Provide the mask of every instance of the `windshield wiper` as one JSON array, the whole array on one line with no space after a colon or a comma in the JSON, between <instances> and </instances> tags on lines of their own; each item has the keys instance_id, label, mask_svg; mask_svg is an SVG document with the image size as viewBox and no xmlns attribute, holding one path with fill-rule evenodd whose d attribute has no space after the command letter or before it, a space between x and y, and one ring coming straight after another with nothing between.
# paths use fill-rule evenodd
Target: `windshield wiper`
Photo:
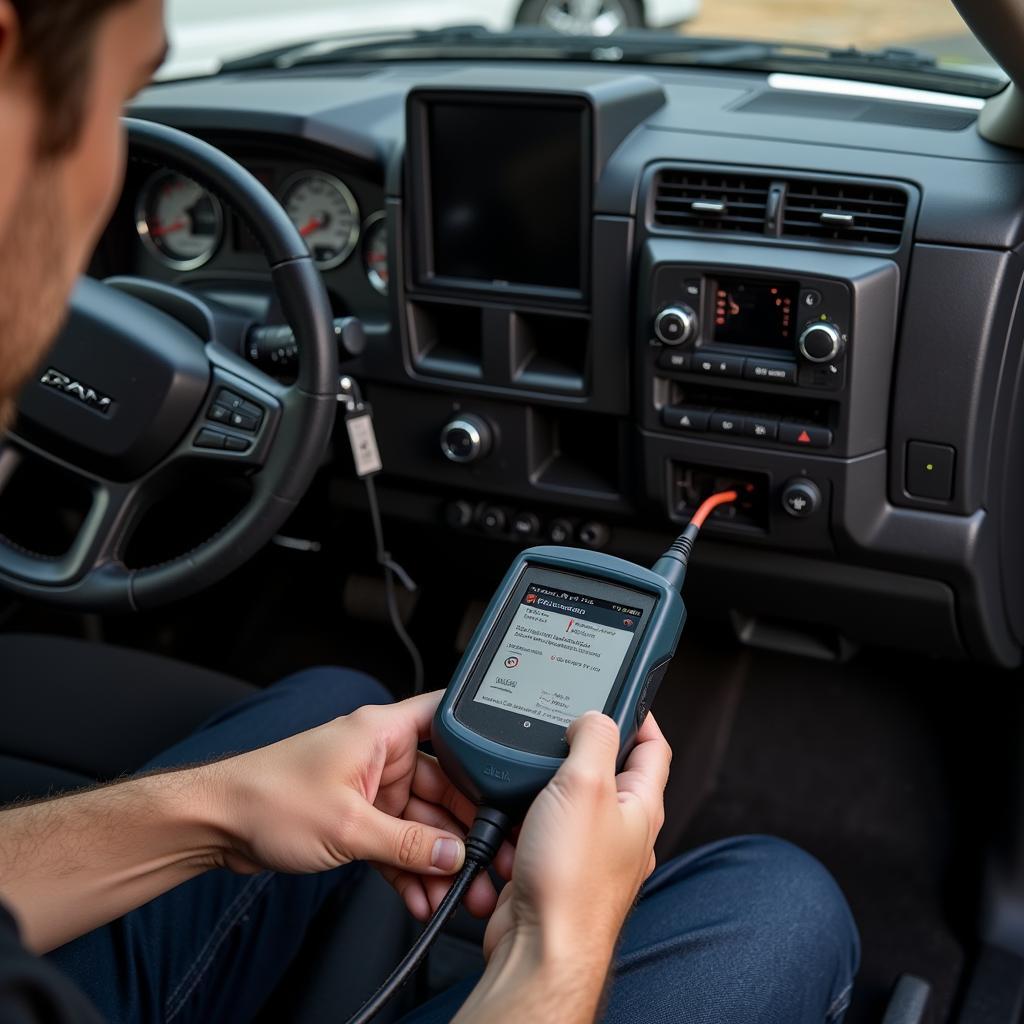
<instances>
[{"instance_id":1,"label":"windshield wiper","mask_svg":"<svg viewBox=\"0 0 1024 1024\"><path fill-rule=\"evenodd\" d=\"M499 33L478 25L458 25L439 29L375 33L358 37L346 36L284 46L224 63L222 70L228 72L270 68L286 68L342 62L459 59L551 60L717 67L726 70L781 70L836 77L846 71L861 79L986 96L996 91L1001 84L997 76L943 68L932 55L912 49L892 47L865 51L854 47L836 48L818 44L761 42L730 38L679 36L661 32L632 31L605 37L565 35L545 29L522 27Z\"/></svg>"}]
</instances>

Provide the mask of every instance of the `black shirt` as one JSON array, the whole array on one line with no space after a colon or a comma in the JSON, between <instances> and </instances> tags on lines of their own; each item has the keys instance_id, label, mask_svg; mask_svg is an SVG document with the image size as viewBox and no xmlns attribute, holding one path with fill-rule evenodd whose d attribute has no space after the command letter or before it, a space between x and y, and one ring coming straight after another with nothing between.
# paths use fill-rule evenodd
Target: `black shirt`
<instances>
[{"instance_id":1,"label":"black shirt","mask_svg":"<svg viewBox=\"0 0 1024 1024\"><path fill-rule=\"evenodd\" d=\"M0 1024L102 1024L102 1019L88 999L48 961L32 955L22 946L15 921L0 903Z\"/></svg>"}]
</instances>

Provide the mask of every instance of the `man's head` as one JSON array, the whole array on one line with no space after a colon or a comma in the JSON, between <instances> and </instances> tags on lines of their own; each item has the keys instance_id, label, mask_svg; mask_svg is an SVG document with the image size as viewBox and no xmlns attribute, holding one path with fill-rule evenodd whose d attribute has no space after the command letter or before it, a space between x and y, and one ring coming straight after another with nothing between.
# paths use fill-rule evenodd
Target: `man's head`
<instances>
[{"instance_id":1,"label":"man's head","mask_svg":"<svg viewBox=\"0 0 1024 1024\"><path fill-rule=\"evenodd\" d=\"M119 119L124 103L146 84L164 56L163 0L0 0L0 123L4 150L0 165L0 430L8 422L19 387L41 358L62 321L68 296L116 202L124 172L124 141Z\"/></svg>"}]
</instances>

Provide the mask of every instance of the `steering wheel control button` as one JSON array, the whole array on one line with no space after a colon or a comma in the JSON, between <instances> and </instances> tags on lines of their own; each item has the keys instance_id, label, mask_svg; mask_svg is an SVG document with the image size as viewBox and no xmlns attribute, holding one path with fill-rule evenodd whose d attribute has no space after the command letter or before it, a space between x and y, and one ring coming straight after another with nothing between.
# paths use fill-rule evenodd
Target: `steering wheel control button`
<instances>
[{"instance_id":1,"label":"steering wheel control button","mask_svg":"<svg viewBox=\"0 0 1024 1024\"><path fill-rule=\"evenodd\" d=\"M491 430L487 423L477 416L463 415L452 420L442 429L440 441L442 453L450 461L463 464L475 462L485 457L491 449L492 439Z\"/></svg>"},{"instance_id":2,"label":"steering wheel control button","mask_svg":"<svg viewBox=\"0 0 1024 1024\"><path fill-rule=\"evenodd\" d=\"M747 436L762 440L775 440L778 434L779 424L777 420L765 417L749 416L744 419L744 432Z\"/></svg>"},{"instance_id":3,"label":"steering wheel control button","mask_svg":"<svg viewBox=\"0 0 1024 1024\"><path fill-rule=\"evenodd\" d=\"M745 417L726 412L716 412L711 415L709 428L711 432L726 434L743 434L745 427Z\"/></svg>"},{"instance_id":4,"label":"steering wheel control button","mask_svg":"<svg viewBox=\"0 0 1024 1024\"><path fill-rule=\"evenodd\" d=\"M844 341L841 331L836 325L827 321L810 323L799 336L798 348L803 358L812 363L828 363L834 361L843 353Z\"/></svg>"},{"instance_id":5,"label":"steering wheel control button","mask_svg":"<svg viewBox=\"0 0 1024 1024\"><path fill-rule=\"evenodd\" d=\"M815 513L820 506L822 501L821 493L816 484L807 479L795 479L787 482L782 491L781 499L783 508L790 516L800 519L808 518Z\"/></svg>"},{"instance_id":6,"label":"steering wheel control button","mask_svg":"<svg viewBox=\"0 0 1024 1024\"><path fill-rule=\"evenodd\" d=\"M696 432L703 432L707 430L710 417L710 411L705 409L687 408L667 406L662 411L662 421L664 425L675 429Z\"/></svg>"},{"instance_id":7,"label":"steering wheel control button","mask_svg":"<svg viewBox=\"0 0 1024 1024\"><path fill-rule=\"evenodd\" d=\"M693 309L688 306L682 305L667 307L657 314L654 321L654 336L665 345L674 346L684 344L696 336L698 323L697 316Z\"/></svg>"},{"instance_id":8,"label":"steering wheel control button","mask_svg":"<svg viewBox=\"0 0 1024 1024\"><path fill-rule=\"evenodd\" d=\"M658 366L663 369L675 372L685 372L689 369L691 356L688 352L675 350L666 350L661 353L658 360Z\"/></svg>"},{"instance_id":9,"label":"steering wheel control button","mask_svg":"<svg viewBox=\"0 0 1024 1024\"><path fill-rule=\"evenodd\" d=\"M779 427L779 440L783 443L799 447L822 448L827 448L831 445L833 437L831 429L815 425L807 425L798 423L782 422Z\"/></svg>"},{"instance_id":10,"label":"steering wheel control button","mask_svg":"<svg viewBox=\"0 0 1024 1024\"><path fill-rule=\"evenodd\" d=\"M227 435L219 431L208 428L202 428L196 436L194 443L194 447L205 449L222 450L226 447Z\"/></svg>"},{"instance_id":11,"label":"steering wheel control button","mask_svg":"<svg viewBox=\"0 0 1024 1024\"><path fill-rule=\"evenodd\" d=\"M210 420L220 423L228 423L232 415L232 411L229 407L215 402L209 409L207 416Z\"/></svg>"},{"instance_id":12,"label":"steering wheel control button","mask_svg":"<svg viewBox=\"0 0 1024 1024\"><path fill-rule=\"evenodd\" d=\"M764 381L781 384L795 384L797 379L797 368L795 363L750 358L746 360L743 375L747 380Z\"/></svg>"},{"instance_id":13,"label":"steering wheel control button","mask_svg":"<svg viewBox=\"0 0 1024 1024\"><path fill-rule=\"evenodd\" d=\"M910 496L940 501L949 501L953 498L956 450L952 446L915 441L907 443L906 458L906 491Z\"/></svg>"},{"instance_id":14,"label":"steering wheel control button","mask_svg":"<svg viewBox=\"0 0 1024 1024\"><path fill-rule=\"evenodd\" d=\"M253 415L243 410L232 412L229 422L230 425L239 429L250 432L254 432L258 429L261 417Z\"/></svg>"},{"instance_id":15,"label":"steering wheel control button","mask_svg":"<svg viewBox=\"0 0 1024 1024\"><path fill-rule=\"evenodd\" d=\"M541 525L538 516L531 512L520 512L515 515L512 521L511 526L512 533L521 539L528 540L534 538L540 530Z\"/></svg>"}]
</instances>

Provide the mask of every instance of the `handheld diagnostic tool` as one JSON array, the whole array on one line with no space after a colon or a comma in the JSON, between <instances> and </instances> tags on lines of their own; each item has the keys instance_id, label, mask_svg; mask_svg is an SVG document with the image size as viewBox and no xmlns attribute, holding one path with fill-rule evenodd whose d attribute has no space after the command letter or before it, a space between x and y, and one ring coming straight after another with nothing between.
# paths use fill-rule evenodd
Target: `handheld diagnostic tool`
<instances>
[{"instance_id":1,"label":"handheld diagnostic tool","mask_svg":"<svg viewBox=\"0 0 1024 1024\"><path fill-rule=\"evenodd\" d=\"M568 751L564 732L574 719L589 710L602 710L616 721L620 732L620 763L628 753L678 643L687 614L678 588L657 572L599 552L539 546L522 552L512 565L479 624L433 721L432 746L449 778L474 802L518 817L555 772Z\"/></svg>"},{"instance_id":2,"label":"handheld diagnostic tool","mask_svg":"<svg viewBox=\"0 0 1024 1024\"><path fill-rule=\"evenodd\" d=\"M431 736L436 755L450 780L477 805L477 816L465 839L466 863L406 957L348 1024L366 1024L420 966L428 949L476 876L494 857L510 824L522 816L535 796L553 776L568 753L566 728L587 710L601 710L616 722L620 735L619 768L627 757L677 647L686 617L681 591L691 550L704 520L717 506L737 500L737 491L714 494L698 508L686 529L650 569L602 553L551 546L529 548L516 558L487 608L433 718Z\"/></svg>"}]
</instances>

